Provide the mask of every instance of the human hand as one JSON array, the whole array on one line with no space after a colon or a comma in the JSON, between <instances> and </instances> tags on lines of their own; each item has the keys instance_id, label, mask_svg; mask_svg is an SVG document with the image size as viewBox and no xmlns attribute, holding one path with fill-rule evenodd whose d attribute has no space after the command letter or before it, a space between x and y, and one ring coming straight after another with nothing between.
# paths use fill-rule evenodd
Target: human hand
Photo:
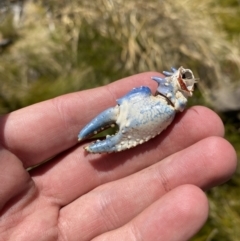
<instances>
[{"instance_id":1,"label":"human hand","mask_svg":"<svg viewBox=\"0 0 240 241\"><path fill-rule=\"evenodd\" d=\"M157 137L132 149L118 153L104 154L88 154L83 150L84 143L76 146L78 132L87 123L100 112L110 106L114 106L116 100L134 87L145 85L149 86L154 90L154 84L149 77L159 75L155 73L145 73L130 77L103 87L66 95L19 110L1 118L0 123L1 130L0 171L0 241L12 240L16 241L57 240L79 241L91 240L98 241L109 240L113 241L124 240L167 240L187 240L197 232L206 220L208 213L208 203L203 191L227 181L235 170L236 166L236 155L234 150L228 142L222 138L224 131L222 123L215 113L204 107L194 107L178 114L171 126ZM24 169L38 164L52 157L50 161L28 172Z\"/></svg>"}]
</instances>

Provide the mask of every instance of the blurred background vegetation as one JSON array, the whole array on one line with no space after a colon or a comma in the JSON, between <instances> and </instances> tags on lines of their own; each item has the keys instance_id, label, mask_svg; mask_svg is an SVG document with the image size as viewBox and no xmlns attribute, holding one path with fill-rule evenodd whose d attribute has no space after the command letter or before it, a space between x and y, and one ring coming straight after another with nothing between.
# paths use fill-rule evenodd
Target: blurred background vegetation
<instances>
[{"instance_id":1,"label":"blurred background vegetation","mask_svg":"<svg viewBox=\"0 0 240 241\"><path fill-rule=\"evenodd\" d=\"M197 90L189 105L201 104L209 107L219 113L225 125L226 131L226 137L234 146L240 160L240 0L184 0L180 1L170 0L151 0L145 1L123 0L97 0L93 1L85 0L34 0L17 0L13 1L1 0L0 5L0 113L4 114L34 103L66 93L103 85L120 78L141 72L153 70L161 71L173 66L177 67L182 66L193 69L195 76L200 78ZM198 241L233 241L240 240L240 168L229 182L208 192L211 210L208 221L201 231L191 240Z\"/></svg>"}]
</instances>

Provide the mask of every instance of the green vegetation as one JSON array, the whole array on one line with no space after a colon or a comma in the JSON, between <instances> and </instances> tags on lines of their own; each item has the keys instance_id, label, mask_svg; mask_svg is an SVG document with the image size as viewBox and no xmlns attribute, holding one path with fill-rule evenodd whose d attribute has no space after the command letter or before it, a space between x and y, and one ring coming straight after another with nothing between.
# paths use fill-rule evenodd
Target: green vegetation
<instances>
[{"instance_id":1,"label":"green vegetation","mask_svg":"<svg viewBox=\"0 0 240 241\"><path fill-rule=\"evenodd\" d=\"M239 43L240 23L240 6L238 0L206 0L178 1L172 0L162 1L158 0L140 1L129 0L61 1L52 0L48 1L26 1L22 17L17 22L10 9L0 13L0 43L6 40L10 40L9 44L0 47L0 113L6 113L40 101L54 97L62 94L103 85L120 78L143 71L156 70L161 71L172 66L182 66L190 68L201 78L198 85L199 89L191 103L206 105L218 111L233 110L225 97L231 95L233 100L237 96L232 89L240 88L240 47ZM211 210L208 222L200 232L191 240L198 241L231 241L240 240L240 169L231 181L208 192ZM240 160L240 126L237 112L219 112L225 124L226 130L226 138L235 146ZM236 99L235 107L239 103Z\"/></svg>"}]
</instances>

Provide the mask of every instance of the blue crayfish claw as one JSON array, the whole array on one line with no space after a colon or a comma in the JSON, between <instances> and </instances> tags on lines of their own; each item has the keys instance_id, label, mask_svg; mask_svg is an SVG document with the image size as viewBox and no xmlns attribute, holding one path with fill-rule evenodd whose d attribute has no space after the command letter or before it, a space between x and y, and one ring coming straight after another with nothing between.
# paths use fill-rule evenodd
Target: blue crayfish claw
<instances>
[{"instance_id":1,"label":"blue crayfish claw","mask_svg":"<svg viewBox=\"0 0 240 241\"><path fill-rule=\"evenodd\" d=\"M181 67L177 70L172 67L172 72L163 72L166 78L154 77L151 78L159 84L155 95L152 95L151 90L145 86L135 88L121 98L117 100L117 105L104 111L97 116L88 124L82 129L78 136L79 141L86 139L113 125L118 124L119 130L115 135L107 136L105 140L94 142L85 147L86 151L93 153L105 153L122 151L136 146L145 142L159 134L171 123L175 116L176 112L183 111L187 103L187 98L192 95L196 81L191 70Z\"/></svg>"}]
</instances>

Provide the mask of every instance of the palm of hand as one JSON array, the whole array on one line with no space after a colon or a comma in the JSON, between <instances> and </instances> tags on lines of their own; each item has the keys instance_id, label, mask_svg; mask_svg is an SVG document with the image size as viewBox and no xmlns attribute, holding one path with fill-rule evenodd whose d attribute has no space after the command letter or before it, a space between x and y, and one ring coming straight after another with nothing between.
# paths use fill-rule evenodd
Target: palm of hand
<instances>
[{"instance_id":1,"label":"palm of hand","mask_svg":"<svg viewBox=\"0 0 240 241\"><path fill-rule=\"evenodd\" d=\"M19 110L1 118L0 122L2 131L1 140L0 162L1 166L0 175L0 240L110 240L186 240L196 233L205 221L208 211L207 199L201 189L208 189L227 180L235 170L236 164L235 152L228 142L221 138L223 134L223 126L218 117L211 111L202 107L194 107L179 115L169 129L156 138L142 145L124 152L102 155L87 155L81 146L75 146L77 133L89 120L102 110L109 106L109 101L114 105L116 99L133 87L143 85L152 85L148 79L157 73L147 73L130 77L105 87L64 96ZM51 161L28 172L24 168L38 164L54 155Z\"/></svg>"}]
</instances>

